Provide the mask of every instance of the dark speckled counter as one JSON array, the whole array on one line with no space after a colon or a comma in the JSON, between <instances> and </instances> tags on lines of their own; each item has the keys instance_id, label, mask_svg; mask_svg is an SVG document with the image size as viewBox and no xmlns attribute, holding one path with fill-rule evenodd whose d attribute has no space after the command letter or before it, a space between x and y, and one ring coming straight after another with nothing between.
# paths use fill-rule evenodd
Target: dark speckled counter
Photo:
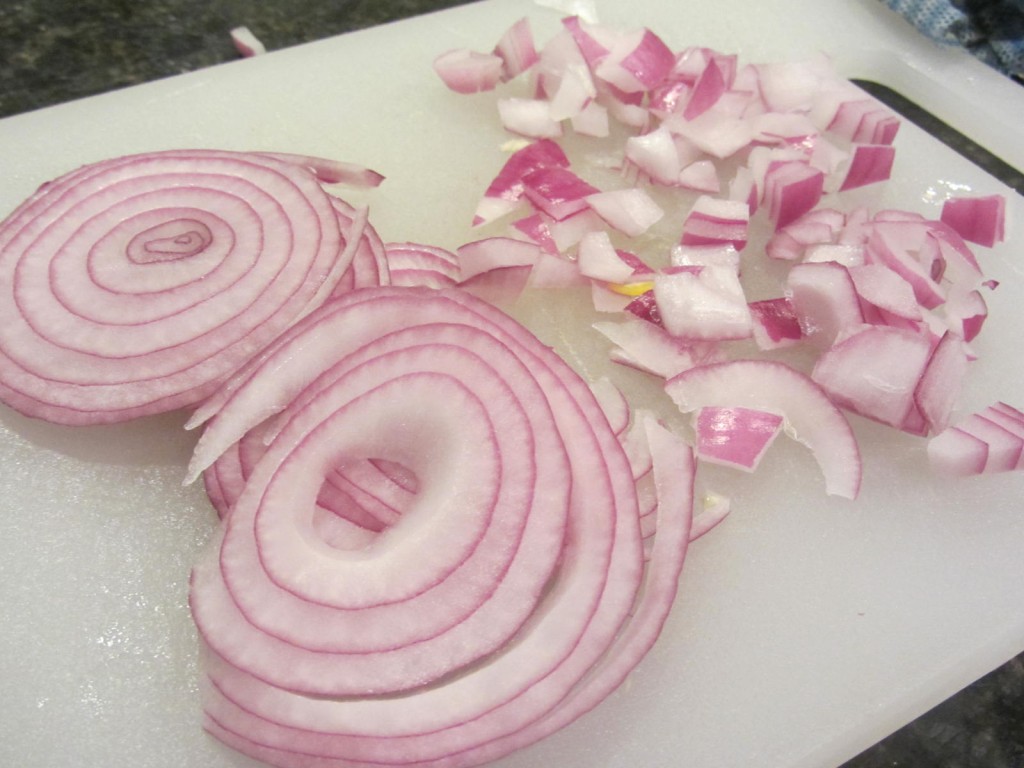
<instances>
[{"instance_id":1,"label":"dark speckled counter","mask_svg":"<svg viewBox=\"0 0 1024 768\"><path fill-rule=\"evenodd\" d=\"M450 0L292 0L276 2L245 0L0 0L0 117L177 74L234 59L238 56L227 33L233 27L246 24L269 49L273 50L459 4ZM1021 655L846 764L845 768L1024 768L1024 659Z\"/></svg>"}]
</instances>

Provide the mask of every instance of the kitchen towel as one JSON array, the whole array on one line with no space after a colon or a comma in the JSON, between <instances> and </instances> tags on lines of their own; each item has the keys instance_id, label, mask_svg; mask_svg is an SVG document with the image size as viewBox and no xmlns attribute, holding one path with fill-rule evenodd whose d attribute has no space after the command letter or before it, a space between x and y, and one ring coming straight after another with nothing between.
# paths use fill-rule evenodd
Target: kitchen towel
<instances>
[{"instance_id":1,"label":"kitchen towel","mask_svg":"<svg viewBox=\"0 0 1024 768\"><path fill-rule=\"evenodd\" d=\"M904 17L924 34L940 43L961 46L991 66L1024 83L1024 0L882 0L884 4Z\"/></svg>"}]
</instances>

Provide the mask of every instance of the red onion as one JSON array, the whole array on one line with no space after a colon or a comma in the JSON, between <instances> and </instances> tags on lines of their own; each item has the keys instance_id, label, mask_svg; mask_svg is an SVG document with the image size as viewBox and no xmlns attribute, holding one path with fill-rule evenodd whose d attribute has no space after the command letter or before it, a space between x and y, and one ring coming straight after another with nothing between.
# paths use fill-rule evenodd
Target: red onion
<instances>
[{"instance_id":1,"label":"red onion","mask_svg":"<svg viewBox=\"0 0 1024 768\"><path fill-rule=\"evenodd\" d=\"M388 243L385 248L391 284L405 286L423 286L436 288L453 287L460 279L460 265L457 255L443 248L415 243Z\"/></svg>"},{"instance_id":2,"label":"red onion","mask_svg":"<svg viewBox=\"0 0 1024 768\"><path fill-rule=\"evenodd\" d=\"M250 57L267 53L264 45L248 27L244 26L240 26L230 29L230 36L237 51L244 57Z\"/></svg>"},{"instance_id":3,"label":"red onion","mask_svg":"<svg viewBox=\"0 0 1024 768\"><path fill-rule=\"evenodd\" d=\"M803 374L780 362L764 360L736 360L705 365L682 372L666 381L665 389L674 402L685 412L692 412L708 406L741 407L782 414L787 433L810 448L824 473L827 493L853 499L858 495L861 478L860 452L848 421L819 385Z\"/></svg>"},{"instance_id":4,"label":"red onion","mask_svg":"<svg viewBox=\"0 0 1024 768\"><path fill-rule=\"evenodd\" d=\"M45 185L0 225L0 267L7 296L0 304L0 399L26 414L66 424L111 422L196 404L296 320L324 301L342 278L362 240L365 216L341 222L331 197L303 157L184 149L125 157L85 166Z\"/></svg>"},{"instance_id":5,"label":"red onion","mask_svg":"<svg viewBox=\"0 0 1024 768\"><path fill-rule=\"evenodd\" d=\"M953 426L947 428L931 439L928 444L928 457L934 469L945 474L968 475L1019 470L1024 469L1024 413L1004 402L998 402L960 420Z\"/></svg>"},{"instance_id":6,"label":"red onion","mask_svg":"<svg viewBox=\"0 0 1024 768\"><path fill-rule=\"evenodd\" d=\"M486 54L464 49L455 49L442 54L435 59L433 65L436 72L450 89L458 93L467 94L493 90L502 77L504 62L500 56L493 54Z\"/></svg>"},{"instance_id":7,"label":"red onion","mask_svg":"<svg viewBox=\"0 0 1024 768\"><path fill-rule=\"evenodd\" d=\"M1005 234L1005 199L1001 194L976 197L954 197L944 202L940 217L941 221L951 227L965 240L989 247L1003 241Z\"/></svg>"},{"instance_id":8,"label":"red onion","mask_svg":"<svg viewBox=\"0 0 1024 768\"><path fill-rule=\"evenodd\" d=\"M619 683L655 640L671 601L691 528L693 456L682 442L653 423L644 425L658 492L658 525L641 595L642 561L636 483L622 446L589 388L553 352L506 316L462 293L384 288L352 292L310 315L234 389L210 423L197 450L198 466L289 402L275 418L273 436L233 507L222 539L195 571L191 605L209 650L207 704L209 730L244 752L281 766L301 764L309 756L416 766L444 758L450 765L477 765L543 737L593 707ZM420 485L395 524L372 537L367 554L347 554L319 538L312 515L321 483L344 460L382 459L413 471Z\"/></svg>"},{"instance_id":9,"label":"red onion","mask_svg":"<svg viewBox=\"0 0 1024 768\"><path fill-rule=\"evenodd\" d=\"M695 450L698 459L751 471L756 468L764 454L780 432L783 420L779 414L739 407L706 406L697 411L694 419L696 438Z\"/></svg>"}]
</instances>

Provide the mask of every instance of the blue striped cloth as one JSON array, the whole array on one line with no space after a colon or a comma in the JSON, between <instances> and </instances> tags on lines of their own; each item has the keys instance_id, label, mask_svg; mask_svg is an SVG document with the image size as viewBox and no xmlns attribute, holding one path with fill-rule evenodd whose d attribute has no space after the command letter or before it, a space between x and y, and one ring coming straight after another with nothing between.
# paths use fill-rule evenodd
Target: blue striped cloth
<instances>
[{"instance_id":1,"label":"blue striped cloth","mask_svg":"<svg viewBox=\"0 0 1024 768\"><path fill-rule=\"evenodd\" d=\"M1024 81L1024 0L881 0L884 4L904 17L924 34L941 43L961 46L991 66L1020 81Z\"/></svg>"}]
</instances>

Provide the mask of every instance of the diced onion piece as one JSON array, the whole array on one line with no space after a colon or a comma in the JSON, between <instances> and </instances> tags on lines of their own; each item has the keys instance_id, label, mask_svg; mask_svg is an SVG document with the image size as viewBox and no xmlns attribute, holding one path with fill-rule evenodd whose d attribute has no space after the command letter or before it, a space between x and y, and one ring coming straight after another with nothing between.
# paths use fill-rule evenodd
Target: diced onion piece
<instances>
[{"instance_id":1,"label":"diced onion piece","mask_svg":"<svg viewBox=\"0 0 1024 768\"><path fill-rule=\"evenodd\" d=\"M753 337L758 348L765 351L784 348L798 343L803 337L803 332L792 302L786 297L777 297L748 303L753 323L752 327Z\"/></svg>"},{"instance_id":2,"label":"diced onion piece","mask_svg":"<svg viewBox=\"0 0 1024 768\"><path fill-rule=\"evenodd\" d=\"M610 283L624 283L630 280L634 273L633 267L625 262L618 253L605 232L595 232L584 236L580 243L578 253L578 261L581 274L590 278Z\"/></svg>"},{"instance_id":3,"label":"diced onion piece","mask_svg":"<svg viewBox=\"0 0 1024 768\"><path fill-rule=\"evenodd\" d=\"M684 119L690 121L705 113L720 99L728 88L725 75L714 57L710 57L703 71L691 90L682 114Z\"/></svg>"},{"instance_id":4,"label":"diced onion piece","mask_svg":"<svg viewBox=\"0 0 1024 768\"><path fill-rule=\"evenodd\" d=\"M603 219L610 225L626 235L633 237L642 234L663 217L664 212L646 192L639 188L632 188L594 193L586 197L587 204Z\"/></svg>"},{"instance_id":5,"label":"diced onion piece","mask_svg":"<svg viewBox=\"0 0 1024 768\"><path fill-rule=\"evenodd\" d=\"M720 266L706 266L659 274L654 278L654 293L662 323L671 335L688 340L720 340L749 338L752 333L752 323L743 288L734 269Z\"/></svg>"},{"instance_id":6,"label":"diced onion piece","mask_svg":"<svg viewBox=\"0 0 1024 768\"><path fill-rule=\"evenodd\" d=\"M848 268L848 272L858 295L865 301L887 312L909 320L920 320L922 316L921 307L917 302L911 285L898 274L881 264L863 264Z\"/></svg>"},{"instance_id":7,"label":"diced onion piece","mask_svg":"<svg viewBox=\"0 0 1024 768\"><path fill-rule=\"evenodd\" d=\"M666 77L674 65L675 55L658 36L648 29L644 28L632 33L619 34L613 47L595 68L595 73L606 82L627 93L643 92L652 89Z\"/></svg>"},{"instance_id":8,"label":"diced onion piece","mask_svg":"<svg viewBox=\"0 0 1024 768\"><path fill-rule=\"evenodd\" d=\"M678 177L678 183L681 187L704 193L717 194L720 190L721 185L717 169L713 162L709 160L701 160L686 166L680 173Z\"/></svg>"},{"instance_id":9,"label":"diced onion piece","mask_svg":"<svg viewBox=\"0 0 1024 768\"><path fill-rule=\"evenodd\" d=\"M448 51L435 58L433 65L435 71L449 89L461 94L469 94L493 90L502 77L503 59L495 54L488 54L462 48Z\"/></svg>"},{"instance_id":10,"label":"diced onion piece","mask_svg":"<svg viewBox=\"0 0 1024 768\"><path fill-rule=\"evenodd\" d=\"M942 432L949 424L950 416L960 394L969 363L966 345L961 337L951 332L946 332L933 349L914 394L915 403L931 433Z\"/></svg>"},{"instance_id":11,"label":"diced onion piece","mask_svg":"<svg viewBox=\"0 0 1024 768\"><path fill-rule=\"evenodd\" d=\"M847 170L839 187L839 191L844 191L884 181L890 177L895 157L895 149L892 145L882 144L875 145L858 145L854 147L852 157Z\"/></svg>"},{"instance_id":12,"label":"diced onion piece","mask_svg":"<svg viewBox=\"0 0 1024 768\"><path fill-rule=\"evenodd\" d=\"M812 377L835 402L863 416L900 429L906 428L915 410L914 395L931 354L931 347L928 339L920 334L903 329L884 326L866 326L847 334L827 350L815 363Z\"/></svg>"},{"instance_id":13,"label":"diced onion piece","mask_svg":"<svg viewBox=\"0 0 1024 768\"><path fill-rule=\"evenodd\" d=\"M266 54L267 50L266 47L248 27L243 25L230 29L230 36L237 51L244 57L249 57Z\"/></svg>"},{"instance_id":14,"label":"diced onion piece","mask_svg":"<svg viewBox=\"0 0 1024 768\"><path fill-rule=\"evenodd\" d=\"M698 459L736 468L749 472L755 470L764 454L781 430L783 419L779 414L741 407L705 406L696 412L694 419L696 438L695 448Z\"/></svg>"},{"instance_id":15,"label":"diced onion piece","mask_svg":"<svg viewBox=\"0 0 1024 768\"><path fill-rule=\"evenodd\" d=\"M859 298L849 271L845 266L835 262L800 263L791 269L787 277L787 294L800 324L803 335L820 348L828 347L848 328L862 324L864 319Z\"/></svg>"},{"instance_id":16,"label":"diced onion piece","mask_svg":"<svg viewBox=\"0 0 1024 768\"><path fill-rule=\"evenodd\" d=\"M823 194L824 175L822 171L800 161L777 162L770 165L765 178L765 202L769 210L769 215L778 228L784 227L799 218L817 205Z\"/></svg>"},{"instance_id":17,"label":"diced onion piece","mask_svg":"<svg viewBox=\"0 0 1024 768\"><path fill-rule=\"evenodd\" d=\"M702 510L695 515L691 531L690 542L694 541L708 533L724 521L731 511L731 502L730 498L717 493L709 492L704 494L702 501Z\"/></svg>"},{"instance_id":18,"label":"diced onion piece","mask_svg":"<svg viewBox=\"0 0 1024 768\"><path fill-rule=\"evenodd\" d=\"M708 406L742 407L782 414L787 434L810 448L823 472L827 493L853 499L858 495L862 471L860 452L852 431L845 417L820 386L803 374L780 362L763 360L736 360L705 365L680 373L667 381L665 390L683 412L692 412Z\"/></svg>"},{"instance_id":19,"label":"diced onion piece","mask_svg":"<svg viewBox=\"0 0 1024 768\"><path fill-rule=\"evenodd\" d=\"M702 245L674 245L670 252L670 262L673 267L698 266L716 266L727 267L739 274L741 263L740 254L730 242L723 245L706 244Z\"/></svg>"},{"instance_id":20,"label":"diced onion piece","mask_svg":"<svg viewBox=\"0 0 1024 768\"><path fill-rule=\"evenodd\" d=\"M524 178L535 170L544 167L568 167L569 161L560 146L549 139L539 139L519 149L510 156L486 190L474 216L474 227L486 224L514 210L524 195Z\"/></svg>"},{"instance_id":21,"label":"diced onion piece","mask_svg":"<svg viewBox=\"0 0 1024 768\"><path fill-rule=\"evenodd\" d=\"M941 473L964 476L1024 469L1024 414L1003 402L997 402L967 416L941 432L928 443L928 457L933 468Z\"/></svg>"},{"instance_id":22,"label":"diced onion piece","mask_svg":"<svg viewBox=\"0 0 1024 768\"><path fill-rule=\"evenodd\" d=\"M945 200L939 220L951 227L966 240L989 247L1003 241L1005 236L1005 199L1001 194L987 196L969 197L956 197Z\"/></svg>"},{"instance_id":23,"label":"diced onion piece","mask_svg":"<svg viewBox=\"0 0 1024 768\"><path fill-rule=\"evenodd\" d=\"M539 57L535 48L531 27L528 18L523 17L511 26L501 37L495 47L494 54L500 57L502 61L501 79L507 81L526 71L536 63Z\"/></svg>"},{"instance_id":24,"label":"diced onion piece","mask_svg":"<svg viewBox=\"0 0 1024 768\"><path fill-rule=\"evenodd\" d=\"M546 166L533 171L523 178L524 194L534 207L556 220L564 219L587 208L590 196L598 192L597 188L582 179L566 167Z\"/></svg>"},{"instance_id":25,"label":"diced onion piece","mask_svg":"<svg viewBox=\"0 0 1024 768\"><path fill-rule=\"evenodd\" d=\"M745 202L741 201L717 199L702 194L694 204L683 224L681 243L685 245L699 245L727 243L738 251L744 248L748 239L749 209Z\"/></svg>"},{"instance_id":26,"label":"diced onion piece","mask_svg":"<svg viewBox=\"0 0 1024 768\"><path fill-rule=\"evenodd\" d=\"M683 371L717 359L714 347L688 344L670 335L661 327L639 319L622 322L596 322L593 327L616 345L618 352L613 352L611 356L615 362L664 378L669 378Z\"/></svg>"},{"instance_id":27,"label":"diced onion piece","mask_svg":"<svg viewBox=\"0 0 1024 768\"><path fill-rule=\"evenodd\" d=\"M562 135L561 123L552 116L549 102L545 100L510 97L499 99L497 105L500 119L504 127L511 132L530 138L556 138Z\"/></svg>"},{"instance_id":28,"label":"diced onion piece","mask_svg":"<svg viewBox=\"0 0 1024 768\"><path fill-rule=\"evenodd\" d=\"M674 185L678 183L679 175L682 169L677 143L666 127L662 125L653 131L627 138L625 142L625 155L628 160L658 183L666 185Z\"/></svg>"}]
</instances>

